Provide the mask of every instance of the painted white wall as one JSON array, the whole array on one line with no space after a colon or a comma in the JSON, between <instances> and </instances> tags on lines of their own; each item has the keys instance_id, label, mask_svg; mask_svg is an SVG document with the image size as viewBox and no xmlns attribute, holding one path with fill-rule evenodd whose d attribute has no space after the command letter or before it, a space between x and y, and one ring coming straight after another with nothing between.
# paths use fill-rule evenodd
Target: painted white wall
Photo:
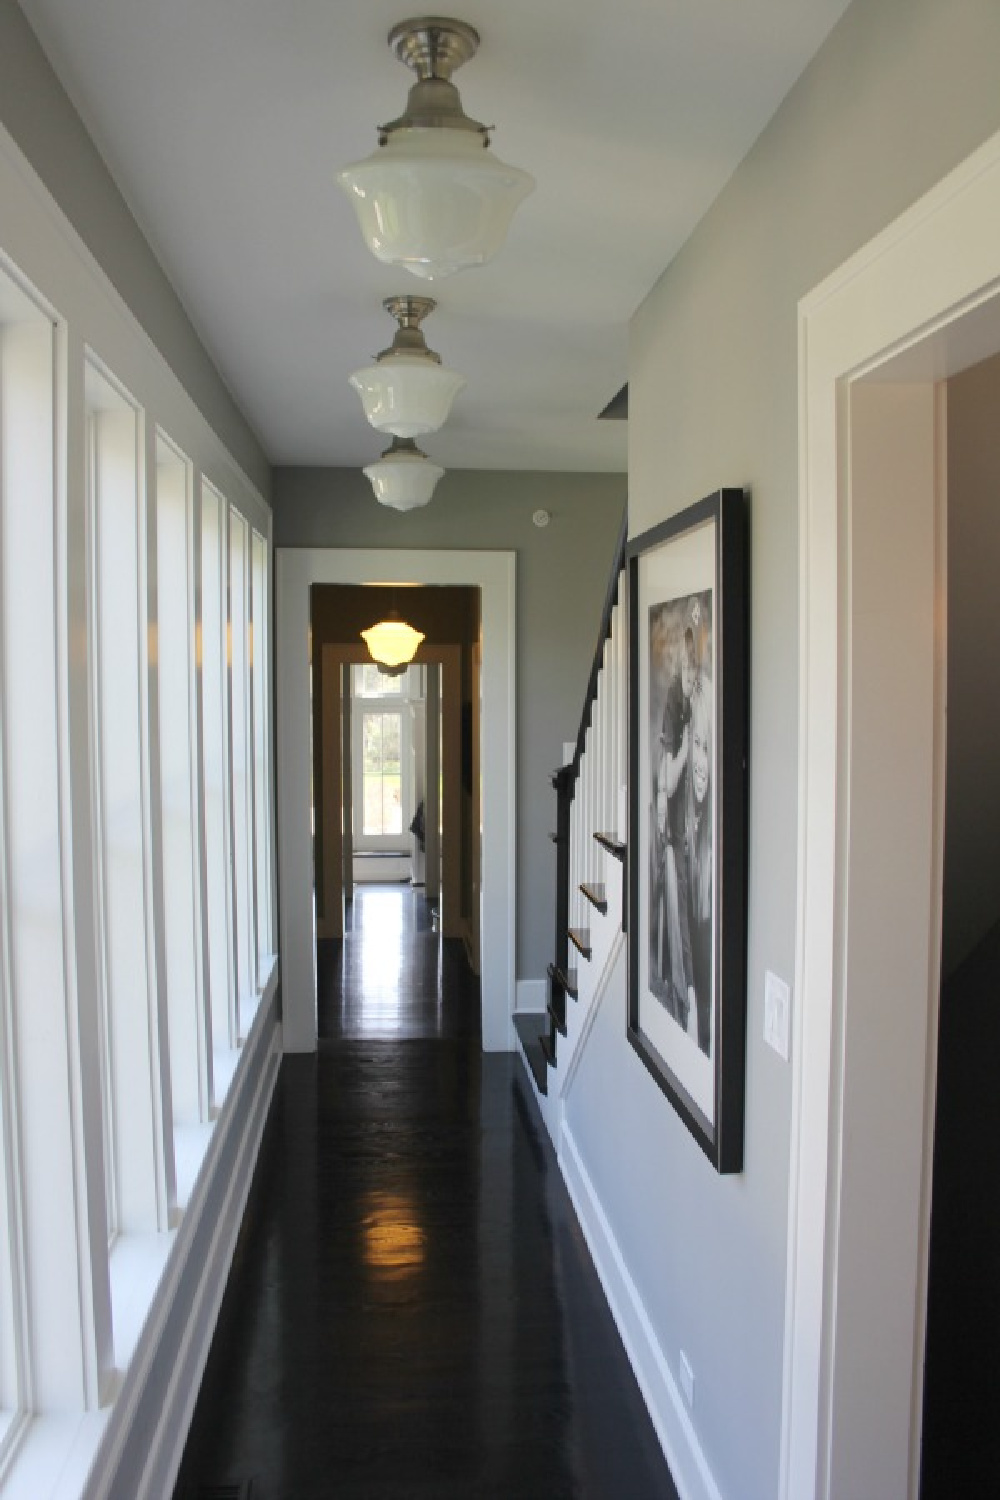
<instances>
[{"instance_id":1,"label":"painted white wall","mask_svg":"<svg viewBox=\"0 0 1000 1500\"><path fill-rule=\"evenodd\" d=\"M1000 680L1000 612L997 608L997 589L1000 578L1000 443L996 440L1000 411L1000 356L979 364L948 381L948 588L949 610L948 665L948 754L942 971L946 977L966 958L1000 916Z\"/></svg>"}]
</instances>

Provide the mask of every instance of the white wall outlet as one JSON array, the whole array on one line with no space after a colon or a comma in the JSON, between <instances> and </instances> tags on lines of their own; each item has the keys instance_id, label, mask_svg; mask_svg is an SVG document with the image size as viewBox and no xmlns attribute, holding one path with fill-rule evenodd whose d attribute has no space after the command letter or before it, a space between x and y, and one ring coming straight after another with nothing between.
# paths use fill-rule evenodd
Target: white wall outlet
<instances>
[{"instance_id":1,"label":"white wall outlet","mask_svg":"<svg viewBox=\"0 0 1000 1500\"><path fill-rule=\"evenodd\" d=\"M786 1062L789 1058L790 1006L790 990L787 983L768 970L765 977L764 1010L764 1039Z\"/></svg>"},{"instance_id":2,"label":"white wall outlet","mask_svg":"<svg viewBox=\"0 0 1000 1500\"><path fill-rule=\"evenodd\" d=\"M695 1382L693 1369L689 1359L685 1352L681 1350L679 1356L679 1368L681 1389L689 1408L693 1409L694 1403Z\"/></svg>"}]
</instances>

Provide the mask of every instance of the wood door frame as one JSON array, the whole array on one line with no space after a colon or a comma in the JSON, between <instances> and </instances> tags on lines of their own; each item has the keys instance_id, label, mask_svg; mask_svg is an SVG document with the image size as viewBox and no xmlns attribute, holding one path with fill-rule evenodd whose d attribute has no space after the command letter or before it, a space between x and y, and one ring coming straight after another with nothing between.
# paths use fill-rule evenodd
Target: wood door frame
<instances>
[{"instance_id":1,"label":"wood door frame","mask_svg":"<svg viewBox=\"0 0 1000 1500\"><path fill-rule=\"evenodd\" d=\"M483 880L481 897L482 997L482 1039L484 1051L512 1049L515 984L516 770L515 553L502 551L396 551L279 547L275 549L276 628L275 651L278 824L283 1037L286 1052L310 1052L316 1048L315 910L311 820L310 596L313 585L382 582L473 586L480 589L483 634L482 813Z\"/></svg>"},{"instance_id":2,"label":"wood door frame","mask_svg":"<svg viewBox=\"0 0 1000 1500\"><path fill-rule=\"evenodd\" d=\"M461 647L457 645L420 645L414 659L415 665L435 663L442 668L442 795L441 930L444 937L462 937L460 886L460 747ZM344 928L330 912L331 899L342 915L343 891L344 833L342 789L334 798L327 795L330 784L339 786L341 779L341 714L338 681L343 665L365 664L371 658L363 644L330 642L322 647L323 755L322 773L324 779L322 848L324 907L320 936L342 937Z\"/></svg>"}]
</instances>

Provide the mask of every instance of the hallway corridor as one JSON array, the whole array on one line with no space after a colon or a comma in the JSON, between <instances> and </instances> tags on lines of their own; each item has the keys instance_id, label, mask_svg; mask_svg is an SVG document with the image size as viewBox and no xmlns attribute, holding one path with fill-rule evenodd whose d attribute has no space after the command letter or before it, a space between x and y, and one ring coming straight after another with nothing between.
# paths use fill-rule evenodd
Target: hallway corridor
<instances>
[{"instance_id":1,"label":"hallway corridor","mask_svg":"<svg viewBox=\"0 0 1000 1500\"><path fill-rule=\"evenodd\" d=\"M677 1500L663 1457L606 1304L518 1058L480 1053L478 986L459 943L441 941L421 893L395 886L357 888L344 943L321 945L318 1051L284 1058L244 1223L176 1489L176 1500L245 1495L238 1485L251 1481L255 1500Z\"/></svg>"}]
</instances>

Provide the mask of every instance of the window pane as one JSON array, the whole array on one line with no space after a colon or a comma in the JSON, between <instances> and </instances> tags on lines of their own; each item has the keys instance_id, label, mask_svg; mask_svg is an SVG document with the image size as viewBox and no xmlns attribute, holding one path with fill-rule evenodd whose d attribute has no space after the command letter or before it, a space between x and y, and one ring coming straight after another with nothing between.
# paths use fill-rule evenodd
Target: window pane
<instances>
[{"instance_id":1,"label":"window pane","mask_svg":"<svg viewBox=\"0 0 1000 1500\"><path fill-rule=\"evenodd\" d=\"M388 675L382 672L371 663L354 666L353 684L355 696L363 698L390 698L409 697L412 691L413 673L415 669L409 668L398 676Z\"/></svg>"},{"instance_id":2,"label":"window pane","mask_svg":"<svg viewBox=\"0 0 1000 1500\"><path fill-rule=\"evenodd\" d=\"M175 1123L194 1123L208 1118L208 1076L205 1062L204 997L200 959L200 932L197 919L200 896L197 844L197 799L191 750L195 737L192 711L195 682L192 489L189 463L160 433L156 439L157 611L159 730L164 926L167 986L166 991L172 1103Z\"/></svg>"},{"instance_id":3,"label":"window pane","mask_svg":"<svg viewBox=\"0 0 1000 1500\"><path fill-rule=\"evenodd\" d=\"M146 638L144 557L146 544L139 474L141 437L138 408L92 363L86 366L88 433L88 508L92 529L89 587L93 626L91 699L95 756L94 811L101 881L98 886L98 932L104 1052L104 1123L107 1134L109 1235L158 1227L157 1175L160 1147L157 1132L150 1026L153 1001L150 990L145 875L147 824L143 787L144 647Z\"/></svg>"},{"instance_id":4,"label":"window pane","mask_svg":"<svg viewBox=\"0 0 1000 1500\"><path fill-rule=\"evenodd\" d=\"M229 527L229 593L230 627L228 639L230 666L230 698L234 908L236 920L236 967L238 1007L253 1002L256 994L256 938L253 907L252 784L253 749L250 719L249 643L250 597L250 528L236 508L230 506Z\"/></svg>"},{"instance_id":5,"label":"window pane","mask_svg":"<svg viewBox=\"0 0 1000 1500\"><path fill-rule=\"evenodd\" d=\"M202 488L202 606L201 629L203 724L203 769L209 972L213 1044L221 1051L236 1046L235 985L232 941L232 890L229 857L227 714L226 695L226 606L227 582L224 501L205 483Z\"/></svg>"},{"instance_id":6,"label":"window pane","mask_svg":"<svg viewBox=\"0 0 1000 1500\"><path fill-rule=\"evenodd\" d=\"M258 972L257 977L258 989L262 986L265 961L272 953L271 904L270 776L268 667L270 650L268 605L269 597L268 544L264 537L254 531L252 542L253 567L252 574L252 664L254 768L254 853Z\"/></svg>"},{"instance_id":7,"label":"window pane","mask_svg":"<svg viewBox=\"0 0 1000 1500\"><path fill-rule=\"evenodd\" d=\"M363 715L362 732L364 791L364 835L389 835L402 833L401 767L402 715L398 712L365 711Z\"/></svg>"},{"instance_id":8,"label":"window pane","mask_svg":"<svg viewBox=\"0 0 1000 1500\"><path fill-rule=\"evenodd\" d=\"M383 779L383 832L387 834L399 834L402 830L402 818L400 778L398 772L394 775L386 774Z\"/></svg>"}]
</instances>

